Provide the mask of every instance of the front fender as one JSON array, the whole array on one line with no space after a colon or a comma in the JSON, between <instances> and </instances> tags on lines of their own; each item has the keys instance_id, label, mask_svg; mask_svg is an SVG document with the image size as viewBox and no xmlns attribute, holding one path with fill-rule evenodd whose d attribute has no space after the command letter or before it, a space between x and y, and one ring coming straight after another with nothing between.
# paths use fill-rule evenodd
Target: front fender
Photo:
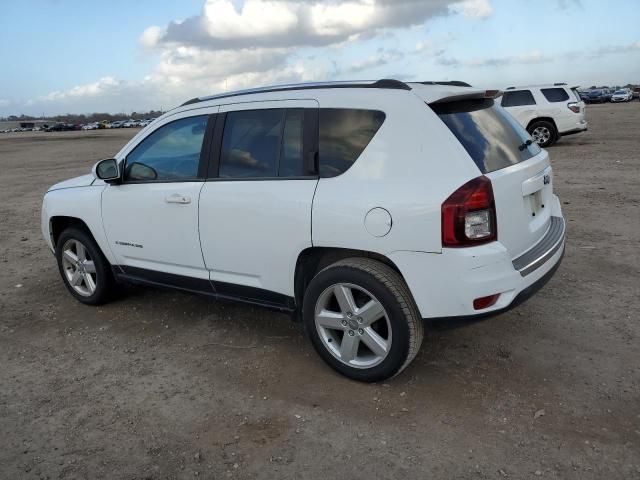
<instances>
[{"instance_id":1,"label":"front fender","mask_svg":"<svg viewBox=\"0 0 640 480\"><path fill-rule=\"evenodd\" d=\"M48 191L43 199L41 218L41 226L44 239L51 250L56 251L52 236L51 227L51 220L55 217L71 217L82 221L90 231L104 255L110 263L114 264L115 258L108 244L102 223L101 198L105 185L97 185L93 186L81 187Z\"/></svg>"}]
</instances>

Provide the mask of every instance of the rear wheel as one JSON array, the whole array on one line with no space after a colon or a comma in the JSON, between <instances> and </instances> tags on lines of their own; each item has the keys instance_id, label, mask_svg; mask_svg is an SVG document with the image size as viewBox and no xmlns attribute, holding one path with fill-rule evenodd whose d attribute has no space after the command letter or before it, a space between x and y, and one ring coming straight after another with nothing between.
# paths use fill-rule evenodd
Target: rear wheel
<instances>
[{"instance_id":1,"label":"rear wheel","mask_svg":"<svg viewBox=\"0 0 640 480\"><path fill-rule=\"evenodd\" d=\"M305 294L303 307L305 328L318 354L335 370L352 379L369 382L381 381L400 373L413 359L419 350L423 337L423 327L420 315L406 284L397 272L381 262L365 258L353 258L340 261L326 268L316 275L309 285Z\"/></svg>"},{"instance_id":2,"label":"rear wheel","mask_svg":"<svg viewBox=\"0 0 640 480\"><path fill-rule=\"evenodd\" d=\"M557 131L552 123L547 121L536 121L529 126L528 131L536 143L541 147L545 148L556 142L558 136Z\"/></svg>"},{"instance_id":3,"label":"rear wheel","mask_svg":"<svg viewBox=\"0 0 640 480\"><path fill-rule=\"evenodd\" d=\"M72 227L63 231L58 240L56 248L56 256L61 276L69 292L80 302L91 305L98 305L104 303L110 299L115 283L110 265L91 236L81 229Z\"/></svg>"}]
</instances>

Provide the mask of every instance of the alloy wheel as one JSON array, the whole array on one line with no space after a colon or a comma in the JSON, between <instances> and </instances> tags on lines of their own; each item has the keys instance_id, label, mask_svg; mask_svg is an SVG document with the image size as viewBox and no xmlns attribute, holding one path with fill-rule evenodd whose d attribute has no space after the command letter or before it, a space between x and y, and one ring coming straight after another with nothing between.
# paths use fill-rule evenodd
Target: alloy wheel
<instances>
[{"instance_id":1,"label":"alloy wheel","mask_svg":"<svg viewBox=\"0 0 640 480\"><path fill-rule=\"evenodd\" d=\"M62 250L62 264L65 277L71 287L79 294L87 297L93 295L96 290L97 284L96 271L95 264L86 247L80 241L73 239L69 239L64 244Z\"/></svg>"},{"instance_id":2,"label":"alloy wheel","mask_svg":"<svg viewBox=\"0 0 640 480\"><path fill-rule=\"evenodd\" d=\"M531 135L535 141L539 144L543 144L549 141L551 137L551 132L548 127L540 126L534 129Z\"/></svg>"},{"instance_id":3,"label":"alloy wheel","mask_svg":"<svg viewBox=\"0 0 640 480\"><path fill-rule=\"evenodd\" d=\"M325 289L316 302L314 319L316 328L323 345L333 356L346 365L356 368L371 368L381 363L387 356L390 350L392 339L392 330L388 315L381 303L375 296L363 288L353 284L345 283L337 283Z\"/></svg>"}]
</instances>

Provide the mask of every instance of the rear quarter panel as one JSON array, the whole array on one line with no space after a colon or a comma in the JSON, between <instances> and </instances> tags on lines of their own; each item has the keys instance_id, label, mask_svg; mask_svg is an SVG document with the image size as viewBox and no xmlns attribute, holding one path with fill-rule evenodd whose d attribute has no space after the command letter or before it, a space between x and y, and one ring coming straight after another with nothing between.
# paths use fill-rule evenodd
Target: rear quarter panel
<instances>
[{"instance_id":1,"label":"rear quarter panel","mask_svg":"<svg viewBox=\"0 0 640 480\"><path fill-rule=\"evenodd\" d=\"M470 179L481 174L464 149L445 125L429 107L415 95L406 91L385 91L383 95L354 90L348 96L318 95L320 108L351 108L380 110L385 112L386 118L380 129L351 168L337 177L320 179L313 202L312 239L314 246L338 247L365 250L387 255L395 251L441 252L440 204L456 189ZM385 208L392 217L392 227L387 235L379 237L372 236L365 227L365 217L370 210L377 207Z\"/></svg>"}]
</instances>

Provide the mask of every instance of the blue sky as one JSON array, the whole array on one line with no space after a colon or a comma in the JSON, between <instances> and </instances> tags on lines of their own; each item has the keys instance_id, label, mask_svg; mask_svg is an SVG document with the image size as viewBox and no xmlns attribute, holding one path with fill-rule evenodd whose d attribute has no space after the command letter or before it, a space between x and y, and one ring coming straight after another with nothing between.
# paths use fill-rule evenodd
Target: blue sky
<instances>
[{"instance_id":1,"label":"blue sky","mask_svg":"<svg viewBox=\"0 0 640 480\"><path fill-rule=\"evenodd\" d=\"M0 17L0 62L3 67L0 85L0 115L110 112L170 108L193 96L246 87L294 81L391 78L410 80L460 79L479 86L503 88L510 85L564 81L583 85L640 83L640 2L636 0L619 1L612 4L588 0L353 0L191 0L171 1L149 0L123 1L34 0L5 2Z\"/></svg>"}]
</instances>

